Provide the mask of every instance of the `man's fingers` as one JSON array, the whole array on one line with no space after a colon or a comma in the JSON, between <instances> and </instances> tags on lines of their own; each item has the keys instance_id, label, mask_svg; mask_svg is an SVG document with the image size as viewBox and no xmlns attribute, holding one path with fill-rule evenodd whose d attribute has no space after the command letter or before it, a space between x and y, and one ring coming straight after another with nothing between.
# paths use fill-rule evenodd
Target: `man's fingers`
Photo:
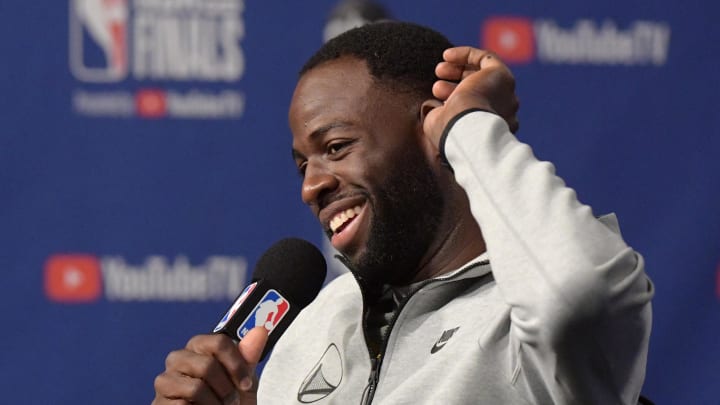
<instances>
[{"instance_id":1,"label":"man's fingers","mask_svg":"<svg viewBox=\"0 0 720 405\"><path fill-rule=\"evenodd\" d=\"M447 62L441 62L436 66L435 73L437 77L444 80L457 81L461 80L470 75L481 69L477 66L473 65L457 65Z\"/></svg>"},{"instance_id":2,"label":"man's fingers","mask_svg":"<svg viewBox=\"0 0 720 405\"><path fill-rule=\"evenodd\" d=\"M435 72L436 76L442 80L446 80L457 81L461 79L465 69L465 65L458 65L447 62L440 62L436 67Z\"/></svg>"},{"instance_id":3,"label":"man's fingers","mask_svg":"<svg viewBox=\"0 0 720 405\"><path fill-rule=\"evenodd\" d=\"M232 393L235 389L234 385L218 360L213 357L199 354L186 350L181 350L170 353L166 360L166 369L175 371L186 376L203 380L211 388L218 398L224 398Z\"/></svg>"},{"instance_id":4,"label":"man's fingers","mask_svg":"<svg viewBox=\"0 0 720 405\"><path fill-rule=\"evenodd\" d=\"M481 70L498 69L504 70L511 74L506 65L495 55L491 52L470 47L458 47L445 50L445 61L441 62L436 66L435 73L437 77L443 80L454 81L460 81Z\"/></svg>"},{"instance_id":5,"label":"man's fingers","mask_svg":"<svg viewBox=\"0 0 720 405\"><path fill-rule=\"evenodd\" d=\"M264 331L251 333L247 345L250 349L244 352L227 336L218 334L200 335L191 338L184 349L170 353L166 360L166 370L155 379L156 396L154 404L189 404L193 403L212 404L228 404L233 403L256 404L255 391L249 389L256 386L255 368L267 339L267 333Z\"/></svg>"},{"instance_id":6,"label":"man's fingers","mask_svg":"<svg viewBox=\"0 0 720 405\"><path fill-rule=\"evenodd\" d=\"M482 67L481 63L485 57L492 53L489 51L475 48L467 46L450 48L444 51L443 55L443 59L448 62L457 65L470 65Z\"/></svg>"},{"instance_id":7,"label":"man's fingers","mask_svg":"<svg viewBox=\"0 0 720 405\"><path fill-rule=\"evenodd\" d=\"M211 389L203 380L176 373L165 372L156 377L154 385L156 392L163 393L164 398L157 398L154 404L191 403L199 403L211 405L222 405L222 403Z\"/></svg>"},{"instance_id":8,"label":"man's fingers","mask_svg":"<svg viewBox=\"0 0 720 405\"><path fill-rule=\"evenodd\" d=\"M477 65L479 66L480 70L488 68L501 68L510 71L507 67L502 61L502 60L492 53L487 52L482 58Z\"/></svg>"},{"instance_id":9,"label":"man's fingers","mask_svg":"<svg viewBox=\"0 0 720 405\"><path fill-rule=\"evenodd\" d=\"M187 345L187 349L193 352L212 356L223 366L236 389L241 389L241 382L246 377L251 377L254 373L254 368L257 362L252 362L245 359L239 351L237 347L228 336L220 334L212 335L200 335L192 338Z\"/></svg>"},{"instance_id":10,"label":"man's fingers","mask_svg":"<svg viewBox=\"0 0 720 405\"><path fill-rule=\"evenodd\" d=\"M495 67L505 67L504 63L492 52L467 46L451 48L444 51L443 56L444 62L441 62L436 69L436 74L440 77L449 80L457 80L466 77L478 70ZM453 78L442 77L447 75Z\"/></svg>"},{"instance_id":11,"label":"man's fingers","mask_svg":"<svg viewBox=\"0 0 720 405\"><path fill-rule=\"evenodd\" d=\"M444 81L436 81L432 88L432 92L434 97L440 100L446 100L454 90L457 86L457 84L452 82Z\"/></svg>"},{"instance_id":12,"label":"man's fingers","mask_svg":"<svg viewBox=\"0 0 720 405\"><path fill-rule=\"evenodd\" d=\"M434 83L432 90L433 96L437 99L445 102L444 108L439 109L440 113L436 111L426 122L429 127L434 127L434 122L439 121L441 125L446 121L442 119L438 120L438 113L441 117L446 110L449 116L472 107L485 109L496 113L505 119L511 131L515 133L519 127L517 116L519 105L515 92L515 80L511 71L496 55L488 51L465 46L447 49L443 55L445 61L438 64L435 70L436 76L440 79Z\"/></svg>"}]
</instances>

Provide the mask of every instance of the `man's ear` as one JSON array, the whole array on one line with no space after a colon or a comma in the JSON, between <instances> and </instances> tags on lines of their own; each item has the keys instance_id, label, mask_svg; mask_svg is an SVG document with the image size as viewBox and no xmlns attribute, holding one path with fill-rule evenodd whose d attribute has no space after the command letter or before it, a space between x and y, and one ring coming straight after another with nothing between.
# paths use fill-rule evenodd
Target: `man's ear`
<instances>
[{"instance_id":1,"label":"man's ear","mask_svg":"<svg viewBox=\"0 0 720 405\"><path fill-rule=\"evenodd\" d=\"M440 153L436 144L434 144L431 138L425 134L424 125L426 119L428 115L434 108L442 106L442 102L436 99L426 99L421 105L419 110L418 133L422 138L422 144L428 159L439 167L441 163Z\"/></svg>"},{"instance_id":2,"label":"man's ear","mask_svg":"<svg viewBox=\"0 0 720 405\"><path fill-rule=\"evenodd\" d=\"M443 105L443 103L436 99L427 99L421 104L419 114L420 112L420 123L423 124L427 116L431 110L435 108Z\"/></svg>"}]
</instances>

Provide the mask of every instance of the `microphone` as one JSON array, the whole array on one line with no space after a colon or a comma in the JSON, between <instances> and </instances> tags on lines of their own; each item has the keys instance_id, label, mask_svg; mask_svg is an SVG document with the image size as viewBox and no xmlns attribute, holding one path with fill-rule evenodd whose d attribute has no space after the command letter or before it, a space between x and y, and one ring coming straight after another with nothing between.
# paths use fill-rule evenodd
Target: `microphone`
<instances>
[{"instance_id":1,"label":"microphone","mask_svg":"<svg viewBox=\"0 0 720 405\"><path fill-rule=\"evenodd\" d=\"M262 255L256 264L251 283L239 294L224 316L213 330L213 333L223 333L238 343L253 327L262 326L269 332L268 341L262 354L262 360L299 313L306 306L317 296L325 279L327 268L325 259L319 250L311 243L297 238L286 238L277 242Z\"/></svg>"}]
</instances>

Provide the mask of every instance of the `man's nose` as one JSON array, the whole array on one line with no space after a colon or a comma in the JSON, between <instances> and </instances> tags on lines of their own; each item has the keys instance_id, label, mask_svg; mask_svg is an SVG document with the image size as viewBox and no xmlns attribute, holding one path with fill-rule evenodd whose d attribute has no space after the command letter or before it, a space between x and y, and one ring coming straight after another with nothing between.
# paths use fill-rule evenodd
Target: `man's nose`
<instances>
[{"instance_id":1,"label":"man's nose","mask_svg":"<svg viewBox=\"0 0 720 405\"><path fill-rule=\"evenodd\" d=\"M301 197L304 203L308 205L317 205L322 195L326 192L334 190L338 185L338 181L334 174L328 168L314 160L309 160L306 167L304 179L302 185Z\"/></svg>"}]
</instances>

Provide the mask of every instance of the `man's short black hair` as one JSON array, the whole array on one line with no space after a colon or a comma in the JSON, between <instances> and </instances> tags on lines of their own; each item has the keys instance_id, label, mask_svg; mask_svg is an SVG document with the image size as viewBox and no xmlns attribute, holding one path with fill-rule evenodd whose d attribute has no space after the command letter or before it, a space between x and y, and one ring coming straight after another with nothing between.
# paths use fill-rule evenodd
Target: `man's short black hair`
<instances>
[{"instance_id":1,"label":"man's short black hair","mask_svg":"<svg viewBox=\"0 0 720 405\"><path fill-rule=\"evenodd\" d=\"M366 62L370 73L380 84L397 91L408 92L420 98L432 97L432 85L437 79L435 72L436 65L442 61L442 52L453 45L445 36L429 28L420 25L404 22L384 21L369 24L349 30L325 43L306 63L300 71L300 76L321 64L346 56L354 57Z\"/></svg>"}]
</instances>

